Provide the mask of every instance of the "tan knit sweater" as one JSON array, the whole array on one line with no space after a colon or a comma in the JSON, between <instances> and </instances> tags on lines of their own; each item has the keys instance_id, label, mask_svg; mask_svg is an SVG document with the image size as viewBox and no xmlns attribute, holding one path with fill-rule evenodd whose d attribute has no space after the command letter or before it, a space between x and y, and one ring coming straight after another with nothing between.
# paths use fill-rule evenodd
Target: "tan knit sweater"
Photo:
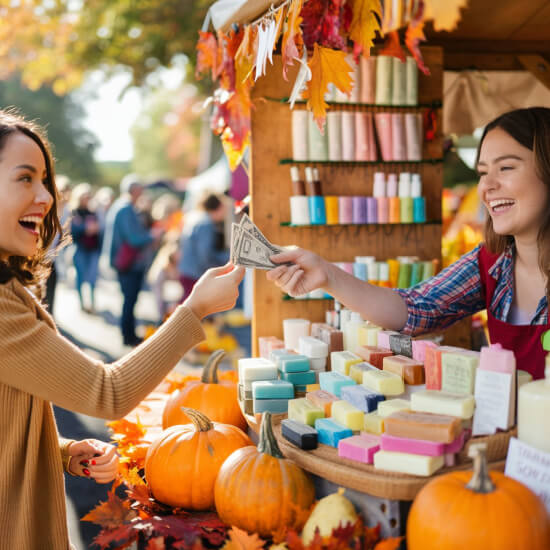
<instances>
[{"instance_id":1,"label":"tan knit sweater","mask_svg":"<svg viewBox=\"0 0 550 550\"><path fill-rule=\"evenodd\" d=\"M57 432L51 403L76 412L108 419L115 419L124 416L155 388L186 351L205 337L198 318L188 308L180 307L158 331L140 347L114 364L106 364L88 357L57 332L53 320L28 291L16 280L0 286L0 550L68 550L69 544L66 517L63 473Z\"/></svg>"}]
</instances>

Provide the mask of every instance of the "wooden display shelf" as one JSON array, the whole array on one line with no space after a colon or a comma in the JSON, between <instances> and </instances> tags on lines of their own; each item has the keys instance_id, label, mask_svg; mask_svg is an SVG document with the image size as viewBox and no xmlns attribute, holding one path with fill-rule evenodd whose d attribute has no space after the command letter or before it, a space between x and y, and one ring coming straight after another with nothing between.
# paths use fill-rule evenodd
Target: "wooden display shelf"
<instances>
[{"instance_id":1,"label":"wooden display shelf","mask_svg":"<svg viewBox=\"0 0 550 550\"><path fill-rule=\"evenodd\" d=\"M472 461L466 457L470 443L487 442L488 446L487 455L490 469L504 471L505 461L510 438L517 434L515 429L492 436L472 438L467 442L462 452L458 454L457 465L440 469L436 474L426 477L391 472L375 469L374 466L339 457L336 449L321 443L315 450L303 451L282 437L280 421L272 427L280 448L285 457L291 459L302 468L331 482L344 487L362 492L376 497L394 500L412 501L425 484L436 477L450 472L471 469Z\"/></svg>"}]
</instances>

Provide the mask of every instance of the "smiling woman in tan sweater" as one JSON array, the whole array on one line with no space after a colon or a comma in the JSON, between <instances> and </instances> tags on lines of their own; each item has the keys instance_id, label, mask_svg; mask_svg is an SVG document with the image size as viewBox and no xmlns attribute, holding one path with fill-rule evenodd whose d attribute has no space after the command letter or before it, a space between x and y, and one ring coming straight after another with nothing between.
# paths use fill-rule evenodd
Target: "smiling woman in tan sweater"
<instances>
[{"instance_id":1,"label":"smiling woman in tan sweater","mask_svg":"<svg viewBox=\"0 0 550 550\"><path fill-rule=\"evenodd\" d=\"M115 363L107 364L91 359L59 334L52 319L29 290L39 284L47 274L45 252L60 229L56 211L56 192L52 158L47 142L40 128L11 113L0 111L0 550L66 550L70 548L66 522L63 470L60 442L52 410L51 403L73 411L103 418L120 418L137 405L163 378L185 352L205 337L199 320L214 312L229 309L234 305L244 270L230 266L210 270L201 278L190 296L151 338Z\"/></svg>"}]
</instances>

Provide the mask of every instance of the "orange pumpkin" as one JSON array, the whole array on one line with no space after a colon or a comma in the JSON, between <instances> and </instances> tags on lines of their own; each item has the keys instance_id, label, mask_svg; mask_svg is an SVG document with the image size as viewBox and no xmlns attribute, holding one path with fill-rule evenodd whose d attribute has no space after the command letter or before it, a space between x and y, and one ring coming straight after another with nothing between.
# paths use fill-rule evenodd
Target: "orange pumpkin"
<instances>
[{"instance_id":1,"label":"orange pumpkin","mask_svg":"<svg viewBox=\"0 0 550 550\"><path fill-rule=\"evenodd\" d=\"M300 532L308 516L314 499L314 487L311 478L293 462L284 458L277 444L272 429L270 413L266 412L262 418L258 447L245 447L234 452L222 465L215 486L215 502L217 513L225 523L267 537L286 529L292 528Z\"/></svg>"},{"instance_id":2,"label":"orange pumpkin","mask_svg":"<svg viewBox=\"0 0 550 550\"><path fill-rule=\"evenodd\" d=\"M181 389L172 394L166 404L163 413L163 429L178 424L185 424L191 422L182 410L182 406L198 410L206 415L213 421L233 425L245 431L248 427L238 403L237 387L235 383L227 381L218 381L217 373L218 365L225 354L224 350L218 350L211 355L203 369L201 381L190 381Z\"/></svg>"},{"instance_id":3,"label":"orange pumpkin","mask_svg":"<svg viewBox=\"0 0 550 550\"><path fill-rule=\"evenodd\" d=\"M499 472L489 472L485 455L486 443L470 446L470 452L474 459L473 477L470 472L460 471L440 476L428 483L418 494L410 511L407 524L407 550L550 550L550 529L547 512L541 500L525 486Z\"/></svg>"},{"instance_id":4,"label":"orange pumpkin","mask_svg":"<svg viewBox=\"0 0 550 550\"><path fill-rule=\"evenodd\" d=\"M192 424L174 426L163 431L159 438L152 443L147 453L145 461L145 474L148 486L156 499L168 505L194 510L204 510L214 507L214 484L219 470L226 458L238 449L253 444L248 436L238 428L232 425L211 422L209 418L198 411L188 408L183 411L192 420Z\"/></svg>"}]
</instances>

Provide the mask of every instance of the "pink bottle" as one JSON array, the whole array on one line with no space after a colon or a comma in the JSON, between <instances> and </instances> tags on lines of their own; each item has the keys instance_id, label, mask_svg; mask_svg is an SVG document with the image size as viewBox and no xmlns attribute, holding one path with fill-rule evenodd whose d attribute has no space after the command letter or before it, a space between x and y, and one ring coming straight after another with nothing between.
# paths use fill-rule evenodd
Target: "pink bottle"
<instances>
[{"instance_id":1,"label":"pink bottle","mask_svg":"<svg viewBox=\"0 0 550 550\"><path fill-rule=\"evenodd\" d=\"M382 158L385 161L393 161L392 128L391 113L376 113L374 115L378 140L380 146Z\"/></svg>"}]
</instances>

